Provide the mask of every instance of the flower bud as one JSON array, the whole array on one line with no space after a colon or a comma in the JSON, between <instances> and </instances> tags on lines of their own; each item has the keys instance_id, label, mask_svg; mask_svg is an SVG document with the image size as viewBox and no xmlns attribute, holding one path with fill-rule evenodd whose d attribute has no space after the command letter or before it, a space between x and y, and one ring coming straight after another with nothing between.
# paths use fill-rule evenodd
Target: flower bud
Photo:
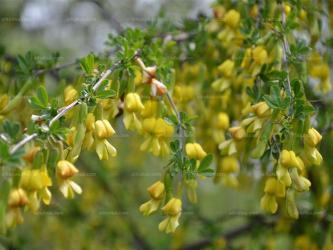
<instances>
[{"instance_id":1,"label":"flower bud","mask_svg":"<svg viewBox=\"0 0 333 250\"><path fill-rule=\"evenodd\" d=\"M27 205L29 202L26 192L21 188L19 188L11 190L9 195L8 204L11 207L21 207Z\"/></svg>"},{"instance_id":2,"label":"flower bud","mask_svg":"<svg viewBox=\"0 0 333 250\"><path fill-rule=\"evenodd\" d=\"M163 213L170 216L174 216L178 215L181 211L182 201L180 199L176 198L171 198L168 202L162 209Z\"/></svg>"},{"instance_id":3,"label":"flower bud","mask_svg":"<svg viewBox=\"0 0 333 250\"><path fill-rule=\"evenodd\" d=\"M186 153L190 159L202 160L207 154L202 148L200 144L196 143L187 143L185 147L186 151Z\"/></svg>"},{"instance_id":4,"label":"flower bud","mask_svg":"<svg viewBox=\"0 0 333 250\"><path fill-rule=\"evenodd\" d=\"M245 132L244 128L237 126L238 127L233 127L229 129L229 131L231 134L233 138L233 139L237 140L241 140L246 137L246 130Z\"/></svg>"},{"instance_id":5,"label":"flower bud","mask_svg":"<svg viewBox=\"0 0 333 250\"><path fill-rule=\"evenodd\" d=\"M152 199L158 200L163 198L165 189L164 184L163 182L159 181L158 181L153 184L147 189Z\"/></svg>"},{"instance_id":6,"label":"flower bud","mask_svg":"<svg viewBox=\"0 0 333 250\"><path fill-rule=\"evenodd\" d=\"M304 144L305 142L308 146L313 147L317 146L317 144L321 141L322 137L319 132L315 129L314 128L310 128L307 133L307 134L304 135Z\"/></svg>"},{"instance_id":7,"label":"flower bud","mask_svg":"<svg viewBox=\"0 0 333 250\"><path fill-rule=\"evenodd\" d=\"M110 137L115 134L115 132L108 120L104 120L106 119L102 120L97 120L95 123L95 132L98 138L103 139L109 138Z\"/></svg>"},{"instance_id":8,"label":"flower bud","mask_svg":"<svg viewBox=\"0 0 333 250\"><path fill-rule=\"evenodd\" d=\"M79 172L77 168L70 162L66 160L62 160L57 163L57 176L61 179L65 179L63 180L70 178Z\"/></svg>"}]
</instances>

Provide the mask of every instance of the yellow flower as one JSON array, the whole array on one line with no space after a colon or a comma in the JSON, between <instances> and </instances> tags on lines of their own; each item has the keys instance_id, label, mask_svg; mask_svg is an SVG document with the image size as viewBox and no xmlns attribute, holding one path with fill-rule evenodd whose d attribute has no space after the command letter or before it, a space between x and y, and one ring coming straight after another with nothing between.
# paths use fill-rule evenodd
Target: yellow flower
<instances>
[{"instance_id":1,"label":"yellow flower","mask_svg":"<svg viewBox=\"0 0 333 250\"><path fill-rule=\"evenodd\" d=\"M164 196L165 186L164 188L164 183L160 181L158 181L153 184L147 189L152 199L160 199Z\"/></svg>"},{"instance_id":2,"label":"yellow flower","mask_svg":"<svg viewBox=\"0 0 333 250\"><path fill-rule=\"evenodd\" d=\"M175 216L168 216L161 222L160 223L158 227L160 231L167 233L171 233L175 232L176 229L179 225L179 219L181 214L180 213Z\"/></svg>"},{"instance_id":3,"label":"yellow flower","mask_svg":"<svg viewBox=\"0 0 333 250\"><path fill-rule=\"evenodd\" d=\"M155 116L157 114L158 102L155 100L149 100L144 103L144 108L141 112L141 116L144 118L147 118Z\"/></svg>"},{"instance_id":4,"label":"yellow flower","mask_svg":"<svg viewBox=\"0 0 333 250\"><path fill-rule=\"evenodd\" d=\"M15 188L17 189L12 189L9 194L8 201L8 207L9 205L7 212L5 216L5 223L7 227L13 227L17 225L18 224L22 224L23 222L23 217L21 213L21 209L20 208L25 206L29 204L29 200L25 191L21 188Z\"/></svg>"},{"instance_id":5,"label":"yellow flower","mask_svg":"<svg viewBox=\"0 0 333 250\"><path fill-rule=\"evenodd\" d=\"M151 198L149 201L145 203L140 206L139 211L145 216L147 216L156 211L159 207L161 203L165 193L165 190L164 183L160 181L157 181L148 188L147 190Z\"/></svg>"},{"instance_id":6,"label":"yellow flower","mask_svg":"<svg viewBox=\"0 0 333 250\"><path fill-rule=\"evenodd\" d=\"M278 197L284 197L285 195L285 186L283 183L272 177L271 177L267 179L265 183L264 192L268 194L277 196Z\"/></svg>"},{"instance_id":7,"label":"yellow flower","mask_svg":"<svg viewBox=\"0 0 333 250\"><path fill-rule=\"evenodd\" d=\"M71 85L67 86L64 90L64 99L65 105L68 105L77 99L78 95L78 93L75 88Z\"/></svg>"},{"instance_id":8,"label":"yellow flower","mask_svg":"<svg viewBox=\"0 0 333 250\"><path fill-rule=\"evenodd\" d=\"M20 187L28 191L35 191L40 189L43 188L43 182L41 174L39 169L24 168L22 171L20 181Z\"/></svg>"},{"instance_id":9,"label":"yellow flower","mask_svg":"<svg viewBox=\"0 0 333 250\"><path fill-rule=\"evenodd\" d=\"M167 203L162 209L163 213L170 216L174 216L178 215L181 211L182 201L180 199L176 198L171 198Z\"/></svg>"},{"instance_id":10,"label":"yellow flower","mask_svg":"<svg viewBox=\"0 0 333 250\"><path fill-rule=\"evenodd\" d=\"M178 85L176 86L175 87L173 93L174 98L176 101L186 103L190 101L194 98L195 94L195 89L191 86Z\"/></svg>"},{"instance_id":11,"label":"yellow flower","mask_svg":"<svg viewBox=\"0 0 333 250\"><path fill-rule=\"evenodd\" d=\"M228 59L229 60L224 61L221 65L218 66L218 71L221 73L226 77L231 77L233 73L234 67L234 63L233 61Z\"/></svg>"},{"instance_id":12,"label":"yellow flower","mask_svg":"<svg viewBox=\"0 0 333 250\"><path fill-rule=\"evenodd\" d=\"M232 28L236 28L238 26L240 19L240 13L235 10L231 9L233 10L229 10L225 15L223 19L223 20L228 26Z\"/></svg>"},{"instance_id":13,"label":"yellow flower","mask_svg":"<svg viewBox=\"0 0 333 250\"><path fill-rule=\"evenodd\" d=\"M95 117L93 113L88 113L86 119L86 127L87 131L93 131L95 128Z\"/></svg>"},{"instance_id":14,"label":"yellow flower","mask_svg":"<svg viewBox=\"0 0 333 250\"><path fill-rule=\"evenodd\" d=\"M264 189L265 195L261 198L260 205L263 210L270 213L274 213L276 212L278 208L278 204L276 198L279 197L285 197L286 193L285 192L285 186L283 183L272 177L271 177L266 180Z\"/></svg>"},{"instance_id":15,"label":"yellow flower","mask_svg":"<svg viewBox=\"0 0 333 250\"><path fill-rule=\"evenodd\" d=\"M140 96L136 93L128 93L125 98L125 103L124 116L123 121L126 129L132 129L136 130L140 132L141 130L141 123L137 117L136 113L137 113L141 112L144 108L144 106L141 101Z\"/></svg>"},{"instance_id":16,"label":"yellow flower","mask_svg":"<svg viewBox=\"0 0 333 250\"><path fill-rule=\"evenodd\" d=\"M269 107L266 103L266 102L262 101L264 102L260 102L256 104L252 105L252 108L257 117L261 118L269 116L271 113L271 111Z\"/></svg>"},{"instance_id":17,"label":"yellow flower","mask_svg":"<svg viewBox=\"0 0 333 250\"><path fill-rule=\"evenodd\" d=\"M243 127L238 126L236 127L229 128L229 132L230 132L233 138L233 139L237 140L241 140L246 137L246 132Z\"/></svg>"},{"instance_id":18,"label":"yellow flower","mask_svg":"<svg viewBox=\"0 0 333 250\"><path fill-rule=\"evenodd\" d=\"M207 154L202 148L200 144L196 143L187 143L185 147L186 151L186 153L190 159L202 160Z\"/></svg>"},{"instance_id":19,"label":"yellow flower","mask_svg":"<svg viewBox=\"0 0 333 250\"><path fill-rule=\"evenodd\" d=\"M162 209L162 210L167 217L167 218L162 221L159 225L159 230L167 233L171 233L175 231L179 224L178 220L179 220L181 213L181 209L182 203L180 199L176 198L171 198L168 202Z\"/></svg>"},{"instance_id":20,"label":"yellow flower","mask_svg":"<svg viewBox=\"0 0 333 250\"><path fill-rule=\"evenodd\" d=\"M257 46L257 47L253 49L252 54L253 59L256 64L261 65L265 64L267 62L268 56L267 52L264 47L260 46Z\"/></svg>"},{"instance_id":21,"label":"yellow flower","mask_svg":"<svg viewBox=\"0 0 333 250\"><path fill-rule=\"evenodd\" d=\"M220 112L217 117L216 123L216 127L219 129L225 130L229 128L230 123L228 114L223 112Z\"/></svg>"},{"instance_id":22,"label":"yellow flower","mask_svg":"<svg viewBox=\"0 0 333 250\"><path fill-rule=\"evenodd\" d=\"M83 146L84 149L88 149L89 150L92 146L94 142L94 138L93 134L95 129L95 117L93 113L88 113L86 119L86 131L82 146Z\"/></svg>"},{"instance_id":23,"label":"yellow flower","mask_svg":"<svg viewBox=\"0 0 333 250\"><path fill-rule=\"evenodd\" d=\"M161 200L157 200L151 199L150 200L146 202L140 206L139 210L144 216L148 216L154 212L158 209L161 203Z\"/></svg>"},{"instance_id":24,"label":"yellow flower","mask_svg":"<svg viewBox=\"0 0 333 250\"><path fill-rule=\"evenodd\" d=\"M129 112L139 112L144 109L144 107L141 101L140 96L136 93L128 93L125 98L125 110Z\"/></svg>"},{"instance_id":25,"label":"yellow flower","mask_svg":"<svg viewBox=\"0 0 333 250\"><path fill-rule=\"evenodd\" d=\"M321 164L323 159L321 154L320 153L316 148L312 147L305 146L304 154L302 155L304 159L308 164L312 164L316 166L322 165Z\"/></svg>"},{"instance_id":26,"label":"yellow flower","mask_svg":"<svg viewBox=\"0 0 333 250\"><path fill-rule=\"evenodd\" d=\"M237 174L239 171L239 164L235 156L226 156L220 160L218 164L214 181L217 183L221 180L225 186L234 188L238 186Z\"/></svg>"},{"instance_id":27,"label":"yellow flower","mask_svg":"<svg viewBox=\"0 0 333 250\"><path fill-rule=\"evenodd\" d=\"M103 140L97 139L96 142L96 152L100 160L107 160L111 157L115 157L117 155L117 151L115 147L109 143L107 139L101 139Z\"/></svg>"},{"instance_id":28,"label":"yellow flower","mask_svg":"<svg viewBox=\"0 0 333 250\"><path fill-rule=\"evenodd\" d=\"M168 140L173 134L174 128L161 118L156 119L152 117L153 118L148 118L143 120L142 127L143 132L147 135L145 141L141 144L140 149L144 151L148 151L153 153L154 155L159 156L159 155L164 156L168 155L170 153L170 149L168 144Z\"/></svg>"},{"instance_id":29,"label":"yellow flower","mask_svg":"<svg viewBox=\"0 0 333 250\"><path fill-rule=\"evenodd\" d=\"M304 164L302 160L298 157L296 155L294 151L289 151L284 149L281 153L280 156L279 161L282 166L286 168L291 168L295 167L301 170L304 168Z\"/></svg>"},{"instance_id":30,"label":"yellow flower","mask_svg":"<svg viewBox=\"0 0 333 250\"><path fill-rule=\"evenodd\" d=\"M62 179L67 179L72 177L79 172L77 168L71 163L70 162L65 160L62 160L57 163L57 175Z\"/></svg>"},{"instance_id":31,"label":"yellow flower","mask_svg":"<svg viewBox=\"0 0 333 250\"><path fill-rule=\"evenodd\" d=\"M227 156L229 157L224 157L221 162L221 170L225 173L229 174L230 173L234 173L239 171L239 165L237 159L233 156Z\"/></svg>"},{"instance_id":32,"label":"yellow flower","mask_svg":"<svg viewBox=\"0 0 333 250\"><path fill-rule=\"evenodd\" d=\"M308 146L313 147L317 146L318 143L322 140L322 136L320 134L316 129L312 128L310 128L307 133L307 134L304 135L304 144L305 142Z\"/></svg>"},{"instance_id":33,"label":"yellow flower","mask_svg":"<svg viewBox=\"0 0 333 250\"><path fill-rule=\"evenodd\" d=\"M297 169L293 169L291 172L291 177L296 190L300 192L307 191L309 191L310 185L311 187L311 182L306 178L302 176L299 175Z\"/></svg>"},{"instance_id":34,"label":"yellow flower","mask_svg":"<svg viewBox=\"0 0 333 250\"><path fill-rule=\"evenodd\" d=\"M95 132L96 136L100 139L105 139L110 137L115 134L115 132L108 120L104 120L106 119L102 120L97 120L95 123Z\"/></svg>"},{"instance_id":35,"label":"yellow flower","mask_svg":"<svg viewBox=\"0 0 333 250\"><path fill-rule=\"evenodd\" d=\"M11 190L9 196L8 201L8 205L11 207L22 207L28 204L29 202L26 192L21 188L19 188Z\"/></svg>"},{"instance_id":36,"label":"yellow flower","mask_svg":"<svg viewBox=\"0 0 333 250\"><path fill-rule=\"evenodd\" d=\"M59 188L63 195L67 198L73 198L75 193L81 194L82 190L80 186L70 179L79 172L77 168L71 163L70 162L65 160L62 160L57 163L56 171Z\"/></svg>"},{"instance_id":37,"label":"yellow flower","mask_svg":"<svg viewBox=\"0 0 333 250\"><path fill-rule=\"evenodd\" d=\"M286 15L289 15L291 11L291 6L287 4L284 4L283 9L284 7L284 13L285 11Z\"/></svg>"}]
</instances>

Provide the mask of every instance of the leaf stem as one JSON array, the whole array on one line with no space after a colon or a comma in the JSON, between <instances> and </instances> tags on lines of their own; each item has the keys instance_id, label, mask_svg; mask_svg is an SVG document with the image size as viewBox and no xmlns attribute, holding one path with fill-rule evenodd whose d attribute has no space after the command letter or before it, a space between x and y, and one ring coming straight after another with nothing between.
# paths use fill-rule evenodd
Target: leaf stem
<instances>
[{"instance_id":1,"label":"leaf stem","mask_svg":"<svg viewBox=\"0 0 333 250\"><path fill-rule=\"evenodd\" d=\"M287 40L286 34L282 34L282 38L283 52L282 50L283 64L284 70L285 70L287 74L286 78L287 82L287 89L288 95L291 99L291 100L293 99L292 95L292 91L290 79L289 74L288 55L290 53L289 44ZM282 23L283 27L285 27L286 21L286 14L282 3L281 6L281 15ZM289 113L292 113L292 104L290 107Z\"/></svg>"}]
</instances>

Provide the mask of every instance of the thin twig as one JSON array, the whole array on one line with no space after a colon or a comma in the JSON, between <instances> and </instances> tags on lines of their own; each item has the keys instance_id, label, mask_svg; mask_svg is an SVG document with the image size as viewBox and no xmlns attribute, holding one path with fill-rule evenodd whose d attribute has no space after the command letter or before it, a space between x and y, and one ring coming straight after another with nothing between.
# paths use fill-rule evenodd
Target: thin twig
<instances>
[{"instance_id":1,"label":"thin twig","mask_svg":"<svg viewBox=\"0 0 333 250\"><path fill-rule=\"evenodd\" d=\"M182 119L180 113L177 108L169 92L167 92L166 95L169 102L173 110L176 115L178 122L178 130L181 141L180 147L181 147L182 149L185 144L185 140L184 142L185 136L185 132L183 128L182 127Z\"/></svg>"},{"instance_id":2,"label":"thin twig","mask_svg":"<svg viewBox=\"0 0 333 250\"><path fill-rule=\"evenodd\" d=\"M38 76L45 73L51 72L55 72L63 69L66 68L73 66L77 64L76 60L75 62L72 62L64 64L51 68L37 70L35 73L35 76Z\"/></svg>"},{"instance_id":3,"label":"thin twig","mask_svg":"<svg viewBox=\"0 0 333 250\"><path fill-rule=\"evenodd\" d=\"M31 141L37 137L37 133L32 133L34 134L29 135L19 142L12 147L10 151L10 154L14 154L18 149L27 143Z\"/></svg>"},{"instance_id":4,"label":"thin twig","mask_svg":"<svg viewBox=\"0 0 333 250\"><path fill-rule=\"evenodd\" d=\"M276 222L275 220L271 221L264 221L263 218L258 216L258 217L254 219L250 222L223 234L222 233L220 237L225 239L229 241L238 237L246 234L252 232L256 227L261 226L269 227L273 226ZM181 250L199 250L204 249L211 245L212 245L214 239L212 238L207 238L179 248Z\"/></svg>"},{"instance_id":5,"label":"thin twig","mask_svg":"<svg viewBox=\"0 0 333 250\"><path fill-rule=\"evenodd\" d=\"M283 63L284 69L287 73L287 77L286 75L287 81L287 89L288 95L292 100L292 91L290 79L289 74L288 55L290 53L289 44L287 40L286 34L282 34L283 54L282 52L283 59ZM283 7L283 4L281 4L281 12L282 26L285 27L286 21L286 16L285 11ZM292 104L290 107L290 111L292 111Z\"/></svg>"}]
</instances>

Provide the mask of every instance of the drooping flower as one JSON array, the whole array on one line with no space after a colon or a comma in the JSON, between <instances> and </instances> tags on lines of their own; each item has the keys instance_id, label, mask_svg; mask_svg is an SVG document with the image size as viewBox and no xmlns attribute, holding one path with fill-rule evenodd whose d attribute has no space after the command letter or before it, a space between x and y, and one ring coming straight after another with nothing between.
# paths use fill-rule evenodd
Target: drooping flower
<instances>
[{"instance_id":1,"label":"drooping flower","mask_svg":"<svg viewBox=\"0 0 333 250\"><path fill-rule=\"evenodd\" d=\"M163 213L167 216L159 225L159 230L168 233L172 233L175 231L179 224L179 219L181 215L182 206L182 202L180 199L176 198L171 198L168 202L162 209Z\"/></svg>"},{"instance_id":2,"label":"drooping flower","mask_svg":"<svg viewBox=\"0 0 333 250\"><path fill-rule=\"evenodd\" d=\"M140 206L139 210L143 215L147 216L153 213L154 212L159 208L165 193L165 187L163 182L159 181L157 181L148 188L147 190L151 198L148 202L146 202Z\"/></svg>"},{"instance_id":3,"label":"drooping flower","mask_svg":"<svg viewBox=\"0 0 333 250\"><path fill-rule=\"evenodd\" d=\"M71 180L79 171L78 170L71 162L64 160L62 160L57 163L56 171L57 179L60 191L61 191L65 198L73 198L75 194L75 193L79 194L83 193L81 188L78 184Z\"/></svg>"}]
</instances>

